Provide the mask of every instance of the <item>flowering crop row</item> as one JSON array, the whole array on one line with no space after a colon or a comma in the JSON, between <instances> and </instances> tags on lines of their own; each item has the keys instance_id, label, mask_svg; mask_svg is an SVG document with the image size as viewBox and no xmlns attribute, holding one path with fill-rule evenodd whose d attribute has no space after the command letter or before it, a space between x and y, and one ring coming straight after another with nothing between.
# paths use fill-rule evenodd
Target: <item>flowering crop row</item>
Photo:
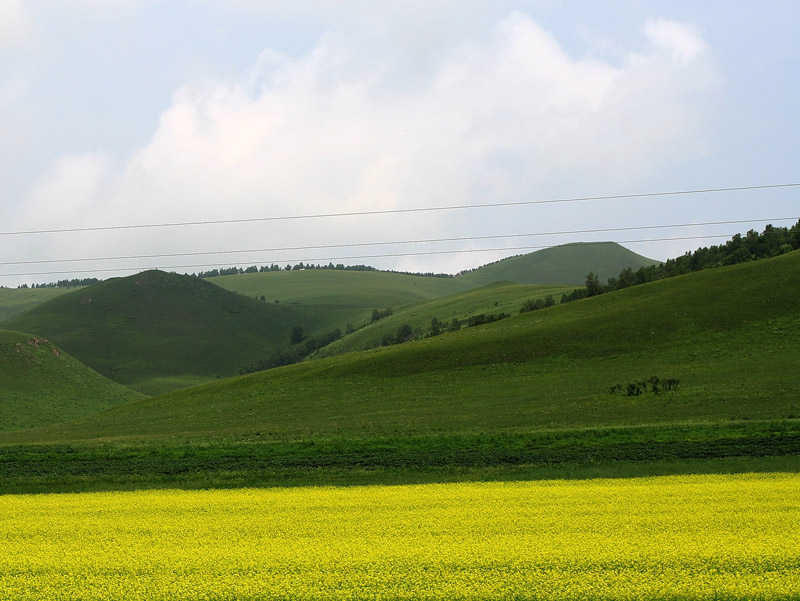
<instances>
[{"instance_id":1,"label":"flowering crop row","mask_svg":"<svg viewBox=\"0 0 800 601\"><path fill-rule=\"evenodd\" d=\"M0 497L0 599L97 600L432 599L800 599L800 474L752 474L732 476L691 476L605 480L454 484L380 487L157 491Z\"/></svg>"}]
</instances>

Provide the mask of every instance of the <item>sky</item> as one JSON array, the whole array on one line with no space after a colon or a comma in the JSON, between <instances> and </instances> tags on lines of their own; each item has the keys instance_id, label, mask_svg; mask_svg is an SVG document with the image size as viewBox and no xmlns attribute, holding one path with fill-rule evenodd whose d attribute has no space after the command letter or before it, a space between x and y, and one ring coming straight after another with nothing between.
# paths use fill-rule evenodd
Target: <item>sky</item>
<instances>
[{"instance_id":1,"label":"sky","mask_svg":"<svg viewBox=\"0 0 800 601\"><path fill-rule=\"evenodd\" d=\"M788 227L800 217L800 186L651 196L656 193L800 183L800 36L800 3L793 1L555 1L394 0L337 2L318 0L0 0L0 284L7 287L75 278L125 276L149 267L191 273L222 266L315 263L365 264L401 271L454 273L536 248L581 241L612 240L659 261L771 223ZM655 227L724 221L741 223L667 228Z\"/></svg>"}]
</instances>

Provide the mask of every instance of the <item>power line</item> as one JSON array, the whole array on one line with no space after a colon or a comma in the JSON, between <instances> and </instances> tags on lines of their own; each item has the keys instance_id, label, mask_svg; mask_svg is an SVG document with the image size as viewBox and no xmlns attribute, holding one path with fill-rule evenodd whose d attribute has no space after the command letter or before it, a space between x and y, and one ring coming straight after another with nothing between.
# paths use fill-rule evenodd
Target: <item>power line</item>
<instances>
[{"instance_id":1,"label":"power line","mask_svg":"<svg viewBox=\"0 0 800 601\"><path fill-rule=\"evenodd\" d=\"M637 226L614 228L606 228L496 235L393 241L352 243L255 249L239 249L235 250L150 254L106 257L98 257L0 262L2 266L102 261L184 257L269 252L276 252L381 246L486 240L506 239L555 235L567 235L676 228L724 225L747 223L770 223L782 221L796 221L799 217L785 217L783 218L738 220L645 226Z\"/></svg>"},{"instance_id":2,"label":"power line","mask_svg":"<svg viewBox=\"0 0 800 601\"><path fill-rule=\"evenodd\" d=\"M262 263L296 263L327 262L360 259L391 258L453 254L542 249L551 247L551 245L540 245L538 246L525 246L498 248L446 250L438 251L425 251L409 253L395 253L332 257L293 259L283 259L260 261ZM216 267L229 267L230 263L214 263L208 264L126 267L122 268L92 269L2 274L0 277L20 277L85 273L104 273L158 269L164 270L189 269ZM630 240L617 241L618 244L625 244L717 238L729 238L736 234L712 235ZM607 244L607 241L563 244L563 246Z\"/></svg>"},{"instance_id":3,"label":"power line","mask_svg":"<svg viewBox=\"0 0 800 601\"><path fill-rule=\"evenodd\" d=\"M282 216L183 222L105 226L0 232L0 236L6 236L102 231L137 229L197 226L242 223L349 217L396 214L489 208L566 203L600 200L626 199L744 191L799 187L800 183L777 184L703 189L616 195L567 198L497 203L489 203L396 209Z\"/></svg>"}]
</instances>

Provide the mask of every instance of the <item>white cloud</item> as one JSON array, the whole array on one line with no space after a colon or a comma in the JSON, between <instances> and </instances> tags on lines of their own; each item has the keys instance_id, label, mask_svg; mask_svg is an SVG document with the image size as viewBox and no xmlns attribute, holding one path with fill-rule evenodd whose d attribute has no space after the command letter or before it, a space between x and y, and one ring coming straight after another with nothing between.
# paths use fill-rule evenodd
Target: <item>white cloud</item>
<instances>
[{"instance_id":1,"label":"white cloud","mask_svg":"<svg viewBox=\"0 0 800 601\"><path fill-rule=\"evenodd\" d=\"M5 158L20 152L20 149L26 145L26 136L28 116L24 106L29 87L23 78L16 76L0 82L0 138L3 142L0 148L0 157Z\"/></svg>"},{"instance_id":2,"label":"white cloud","mask_svg":"<svg viewBox=\"0 0 800 601\"><path fill-rule=\"evenodd\" d=\"M73 9L88 12L105 14L124 13L128 10L152 3L153 0L57 0L61 5L65 5Z\"/></svg>"},{"instance_id":3,"label":"white cloud","mask_svg":"<svg viewBox=\"0 0 800 601\"><path fill-rule=\"evenodd\" d=\"M21 0L0 0L0 52L21 49L26 49L32 44L34 35L34 27L32 19Z\"/></svg>"},{"instance_id":4,"label":"white cloud","mask_svg":"<svg viewBox=\"0 0 800 601\"><path fill-rule=\"evenodd\" d=\"M645 52L631 53L621 66L570 57L547 31L526 15L517 12L498 23L488 41L461 44L431 67L431 75L406 88L397 87L390 61L371 61L334 36L326 36L308 55L294 59L269 50L239 81L209 81L177 90L149 144L122 162L123 170L115 175L111 158L100 153L62 159L31 196L31 213L58 224L163 222L357 211L533 199L565 182L632 182L704 151L703 107L696 99L713 85L702 39L680 23L662 20L648 22L645 30L651 45ZM130 252L288 246L469 234L506 233L515 225L464 213L424 213L384 218L269 223L243 227L194 229L116 235L112 241L119 253ZM402 265L412 269L459 269L467 258L440 259L436 264L408 261ZM87 236L83 252L100 254ZM478 254L471 263L478 264L493 258ZM294 252L292 259L310 255Z\"/></svg>"},{"instance_id":5,"label":"white cloud","mask_svg":"<svg viewBox=\"0 0 800 601\"><path fill-rule=\"evenodd\" d=\"M30 195L30 205L34 210L33 215L39 224L45 222L55 227L59 224L85 225L95 220L91 216L96 213L104 199L113 163L113 158L103 153L89 153L80 155L68 155L61 157L49 171L41 177L37 185Z\"/></svg>"},{"instance_id":6,"label":"white cloud","mask_svg":"<svg viewBox=\"0 0 800 601\"><path fill-rule=\"evenodd\" d=\"M676 21L663 18L648 20L643 30L653 45L670 53L674 59L686 64L696 59L707 50L707 45L695 28L690 25Z\"/></svg>"}]
</instances>

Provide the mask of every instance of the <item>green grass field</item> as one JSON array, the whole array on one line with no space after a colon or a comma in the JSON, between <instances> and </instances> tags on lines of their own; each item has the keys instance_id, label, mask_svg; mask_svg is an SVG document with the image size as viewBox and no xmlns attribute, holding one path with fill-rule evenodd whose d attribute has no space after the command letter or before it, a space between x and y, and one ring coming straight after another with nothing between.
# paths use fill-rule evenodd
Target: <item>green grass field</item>
<instances>
[{"instance_id":1,"label":"green grass field","mask_svg":"<svg viewBox=\"0 0 800 601\"><path fill-rule=\"evenodd\" d=\"M373 309L398 308L467 290L475 286L470 283L452 278L436 278L375 271L319 270L298 270L234 275L209 278L210 281L226 289L254 298L264 296L267 302L289 305L303 315L307 333L318 334L338 328L344 332L348 323L356 327L369 323Z\"/></svg>"},{"instance_id":2,"label":"green grass field","mask_svg":"<svg viewBox=\"0 0 800 601\"><path fill-rule=\"evenodd\" d=\"M497 322L402 345L321 359L135 401L69 422L22 431L0 433L3 468L0 487L6 490L84 490L162 486L215 486L434 481L438 479L494 479L595 473L605 475L680 472L685 469L735 471L749 464L796 469L800 390L797 377L800 326L800 251L776 258L690 274L516 316ZM653 377L680 380L676 388L626 396L627 386ZM497 291L490 286L475 294ZM77 462L61 462L68 455Z\"/></svg>"},{"instance_id":3,"label":"green grass field","mask_svg":"<svg viewBox=\"0 0 800 601\"><path fill-rule=\"evenodd\" d=\"M64 294L6 322L3 327L35 333L48 338L97 371L115 381L149 394L234 375L248 362L266 353L288 345L291 330L302 318L291 306L270 304L232 293L203 280L155 271L151 271L133 276L108 280L94 286Z\"/></svg>"},{"instance_id":4,"label":"green grass field","mask_svg":"<svg viewBox=\"0 0 800 601\"><path fill-rule=\"evenodd\" d=\"M508 281L526 284L568 284L582 287L587 273L593 272L603 281L616 276L628 266L634 271L643 266L657 264L658 261L644 257L614 242L600 242L598 243L582 243L562 245L507 259L483 267L462 275L458 279L477 285L483 285L499 281Z\"/></svg>"},{"instance_id":5,"label":"green grass field","mask_svg":"<svg viewBox=\"0 0 800 601\"><path fill-rule=\"evenodd\" d=\"M306 336L324 335L338 328L342 332L369 324L373 310L411 308L402 317L421 329L438 312L441 319L483 312L516 312L529 293L508 288L457 298L453 295L471 290L480 269L462 278L436 278L375 271L305 270L258 273L218 277L208 281L159 272L149 272L126 278L115 278L86 289L0 289L0 319L9 318L2 327L49 337L89 366L117 382L152 395L236 375L240 370L290 345L290 330L298 325ZM395 317L339 343L332 352L344 352L378 345L386 329L402 323ZM560 263L585 272L598 264L587 257L576 257L568 246L547 255L564 256ZM531 276L529 259L515 258L503 274L522 279ZM623 256L630 260L637 256L615 245L613 249L598 255L610 265ZM425 303L448 296L440 303L425 307ZM220 287L238 294L225 294ZM564 290L555 287L556 296Z\"/></svg>"},{"instance_id":6,"label":"green grass field","mask_svg":"<svg viewBox=\"0 0 800 601\"><path fill-rule=\"evenodd\" d=\"M0 330L0 430L12 430L65 421L92 414L113 406L144 396L113 382L90 369L43 338L24 333Z\"/></svg>"},{"instance_id":7,"label":"green grass field","mask_svg":"<svg viewBox=\"0 0 800 601\"><path fill-rule=\"evenodd\" d=\"M623 477L688 473L723 473L793 471L800 469L800 419L769 422L745 422L578 429L554 429L520 432L438 434L404 437L313 437L302 440L264 442L257 438L189 440L174 437L149 440L9 445L0 446L0 493L75 492L153 488L216 488L377 484L570 478Z\"/></svg>"},{"instance_id":8,"label":"green grass field","mask_svg":"<svg viewBox=\"0 0 800 601\"><path fill-rule=\"evenodd\" d=\"M500 322L393 347L303 363L133 402L85 419L35 434L49 440L109 438L244 436L279 439L324 435L383 436L549 428L571 428L716 420L790 419L800 415L797 378L797 342L800 329L800 253L795 252L771 260L691 274L513 317ZM677 390L631 397L608 392L612 386L646 379L651 376L680 380Z\"/></svg>"},{"instance_id":9,"label":"green grass field","mask_svg":"<svg viewBox=\"0 0 800 601\"><path fill-rule=\"evenodd\" d=\"M393 334L403 325L409 325L414 331L423 334L428 331L434 316L445 326L454 319L466 323L469 317L480 314L517 314L525 300L544 298L550 294L558 302L562 294L574 291L574 286L552 285L528 285L505 282L498 282L452 295L414 304L400 309L390 316L374 322L344 338L334 342L320 350L314 357L326 357L380 346L384 336Z\"/></svg>"},{"instance_id":10,"label":"green grass field","mask_svg":"<svg viewBox=\"0 0 800 601\"><path fill-rule=\"evenodd\" d=\"M61 288L28 288L20 289L0 288L0 324L9 319L25 311L68 292L75 289Z\"/></svg>"}]
</instances>

